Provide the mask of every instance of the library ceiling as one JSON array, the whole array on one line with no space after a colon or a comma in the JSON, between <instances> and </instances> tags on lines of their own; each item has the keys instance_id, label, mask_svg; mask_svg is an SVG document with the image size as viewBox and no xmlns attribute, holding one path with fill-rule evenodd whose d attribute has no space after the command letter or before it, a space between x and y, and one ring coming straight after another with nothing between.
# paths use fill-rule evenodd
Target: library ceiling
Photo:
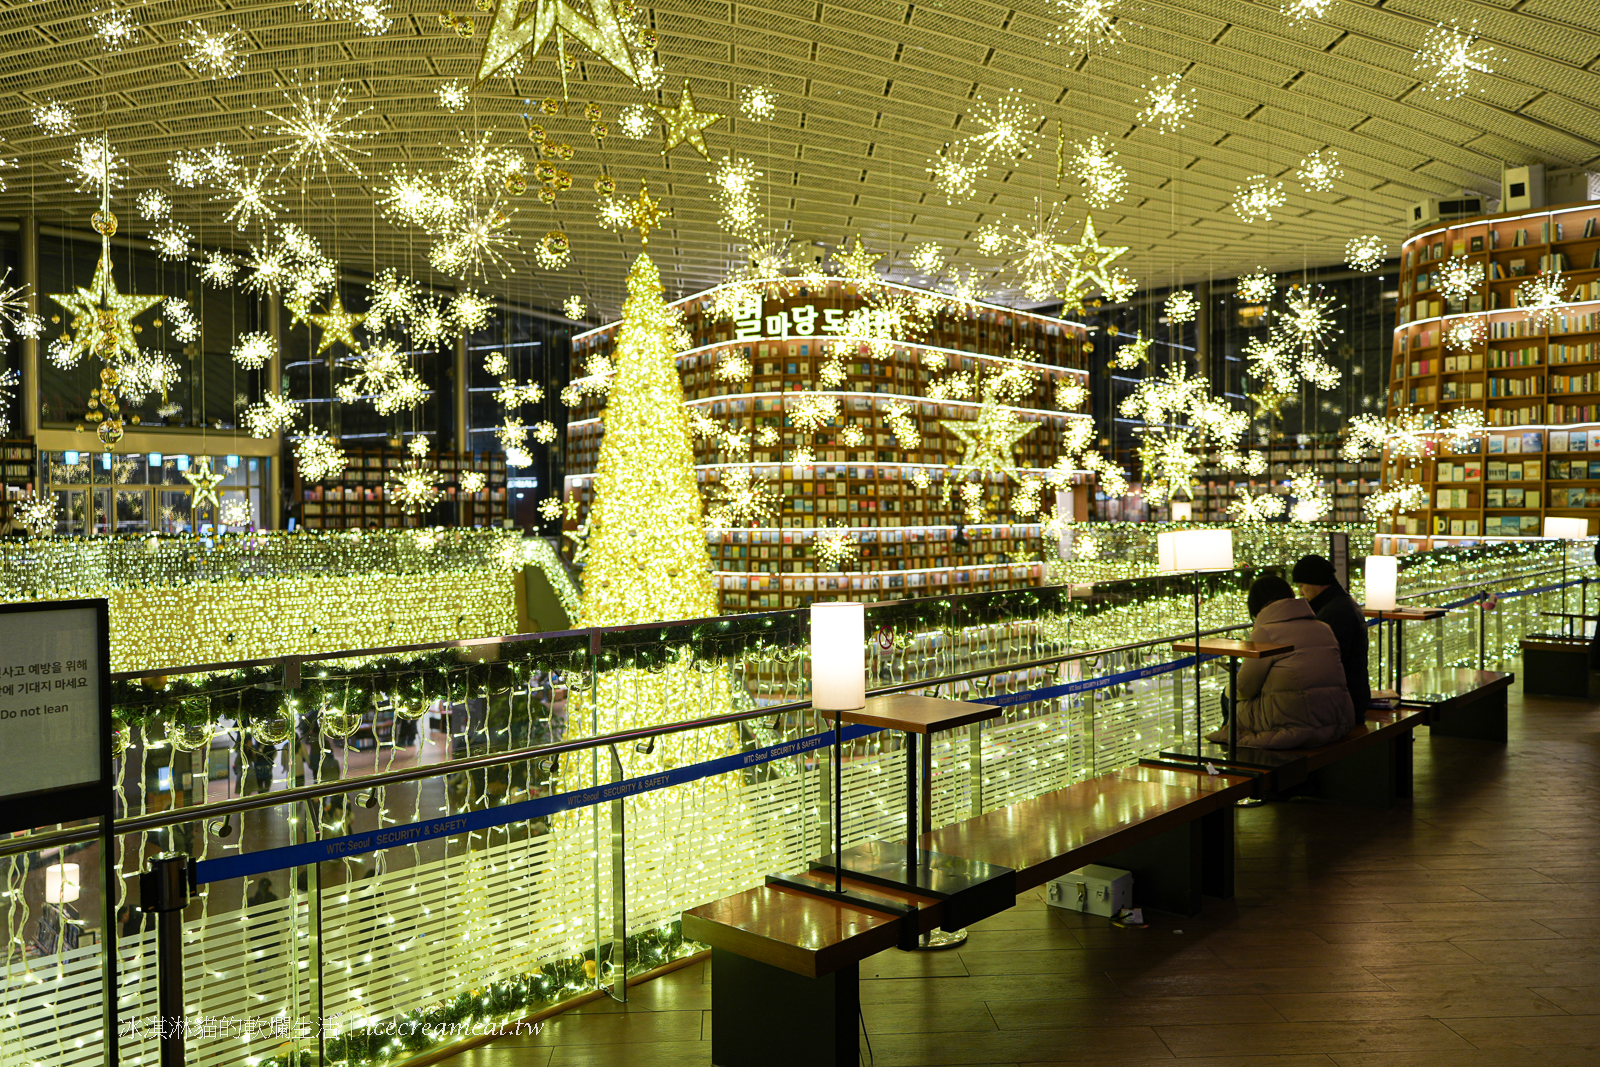
<instances>
[{"instance_id":1,"label":"library ceiling","mask_svg":"<svg viewBox=\"0 0 1600 1067\"><path fill-rule=\"evenodd\" d=\"M392 0L305 0L298 4L185 0L105 7L45 0L0 11L5 92L2 211L85 232L95 211L117 216L120 232L203 266L208 282L284 292L328 268L385 275L396 302L412 282L474 288L527 304L610 317L620 306L629 263L645 233L670 296L716 284L742 269L859 272L1037 306L1096 299L1143 287L1352 261L1365 269L1396 253L1410 205L1429 197L1498 196L1501 167L1535 163L1578 172L1594 164L1600 124L1600 8L1589 0L1035 0L1013 7L958 0L931 3L695 2L463 0L460 10Z\"/></svg>"}]
</instances>

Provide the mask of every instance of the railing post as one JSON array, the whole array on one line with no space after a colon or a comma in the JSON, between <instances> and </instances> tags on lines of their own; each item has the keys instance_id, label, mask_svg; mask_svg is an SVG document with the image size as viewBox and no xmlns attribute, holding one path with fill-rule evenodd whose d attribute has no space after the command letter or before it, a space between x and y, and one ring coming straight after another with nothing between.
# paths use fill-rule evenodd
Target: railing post
<instances>
[{"instance_id":1,"label":"railing post","mask_svg":"<svg viewBox=\"0 0 1600 1067\"><path fill-rule=\"evenodd\" d=\"M182 912L189 902L194 870L187 855L163 853L152 860L150 869L140 875L140 911L157 915L158 1000L160 1023L160 1067L185 1067L185 1012L183 986Z\"/></svg>"},{"instance_id":2,"label":"railing post","mask_svg":"<svg viewBox=\"0 0 1600 1067\"><path fill-rule=\"evenodd\" d=\"M619 797L611 802L612 916L613 920L611 960L613 980L611 996L620 1003L627 1003L626 898L625 814L625 798ZM621 782L625 776L624 769L615 745L611 745L612 780Z\"/></svg>"},{"instance_id":3,"label":"railing post","mask_svg":"<svg viewBox=\"0 0 1600 1067\"><path fill-rule=\"evenodd\" d=\"M969 784L972 817L983 815L983 805L981 723L971 723L968 728Z\"/></svg>"}]
</instances>

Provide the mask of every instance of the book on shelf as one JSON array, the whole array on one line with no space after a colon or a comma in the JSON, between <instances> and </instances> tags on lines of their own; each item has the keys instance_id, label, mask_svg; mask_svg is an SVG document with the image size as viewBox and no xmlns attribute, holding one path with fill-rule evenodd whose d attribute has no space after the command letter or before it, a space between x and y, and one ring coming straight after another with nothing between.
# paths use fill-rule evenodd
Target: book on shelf
<instances>
[{"instance_id":1,"label":"book on shelf","mask_svg":"<svg viewBox=\"0 0 1600 1067\"><path fill-rule=\"evenodd\" d=\"M1431 253L1431 259L1442 259L1444 252L1444 241L1433 242Z\"/></svg>"},{"instance_id":2,"label":"book on shelf","mask_svg":"<svg viewBox=\"0 0 1600 1067\"><path fill-rule=\"evenodd\" d=\"M1586 219L1582 237L1589 238L1596 236L1596 217L1591 216L1590 218Z\"/></svg>"},{"instance_id":3,"label":"book on shelf","mask_svg":"<svg viewBox=\"0 0 1600 1067\"><path fill-rule=\"evenodd\" d=\"M1508 260L1509 277L1523 276L1527 274L1527 261L1521 257Z\"/></svg>"},{"instance_id":4,"label":"book on shelf","mask_svg":"<svg viewBox=\"0 0 1600 1067\"><path fill-rule=\"evenodd\" d=\"M1502 454L1505 450L1505 437L1502 435L1491 435L1488 439L1488 450L1490 454Z\"/></svg>"},{"instance_id":5,"label":"book on shelf","mask_svg":"<svg viewBox=\"0 0 1600 1067\"><path fill-rule=\"evenodd\" d=\"M1484 249L1484 238L1480 235L1470 237L1469 247L1470 253L1481 253Z\"/></svg>"},{"instance_id":6,"label":"book on shelf","mask_svg":"<svg viewBox=\"0 0 1600 1067\"><path fill-rule=\"evenodd\" d=\"M1569 450L1569 432L1565 431L1556 431L1554 430L1550 432L1550 452L1565 452Z\"/></svg>"},{"instance_id":7,"label":"book on shelf","mask_svg":"<svg viewBox=\"0 0 1600 1067\"><path fill-rule=\"evenodd\" d=\"M1454 240L1452 243L1452 255L1462 255L1465 251L1465 242L1462 240Z\"/></svg>"},{"instance_id":8,"label":"book on shelf","mask_svg":"<svg viewBox=\"0 0 1600 1067\"><path fill-rule=\"evenodd\" d=\"M1486 506L1490 508L1499 508L1504 506L1504 491L1500 488L1491 488L1486 490Z\"/></svg>"},{"instance_id":9,"label":"book on shelf","mask_svg":"<svg viewBox=\"0 0 1600 1067\"><path fill-rule=\"evenodd\" d=\"M1488 234L1489 240L1489 247L1496 250L1500 245L1500 234L1498 230L1490 230Z\"/></svg>"},{"instance_id":10,"label":"book on shelf","mask_svg":"<svg viewBox=\"0 0 1600 1067\"><path fill-rule=\"evenodd\" d=\"M1513 247L1522 247L1527 245L1527 230L1520 228L1515 231L1513 239Z\"/></svg>"},{"instance_id":11,"label":"book on shelf","mask_svg":"<svg viewBox=\"0 0 1600 1067\"><path fill-rule=\"evenodd\" d=\"M1531 453L1538 453L1543 451L1543 436L1541 431L1528 431L1521 434L1521 449L1524 454Z\"/></svg>"}]
</instances>

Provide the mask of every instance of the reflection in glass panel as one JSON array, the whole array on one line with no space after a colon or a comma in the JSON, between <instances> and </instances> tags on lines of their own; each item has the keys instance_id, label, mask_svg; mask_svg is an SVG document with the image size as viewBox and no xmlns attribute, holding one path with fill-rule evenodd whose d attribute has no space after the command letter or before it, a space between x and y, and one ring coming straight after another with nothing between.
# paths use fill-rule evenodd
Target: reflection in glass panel
<instances>
[{"instance_id":1,"label":"reflection in glass panel","mask_svg":"<svg viewBox=\"0 0 1600 1067\"><path fill-rule=\"evenodd\" d=\"M181 490L159 490L157 518L159 532L171 534L186 532L190 529L191 513L191 497L189 493Z\"/></svg>"},{"instance_id":2,"label":"reflection in glass panel","mask_svg":"<svg viewBox=\"0 0 1600 1067\"><path fill-rule=\"evenodd\" d=\"M150 531L151 507L151 499L148 491L141 489L117 489L116 494L116 532L121 533L138 533Z\"/></svg>"}]
</instances>

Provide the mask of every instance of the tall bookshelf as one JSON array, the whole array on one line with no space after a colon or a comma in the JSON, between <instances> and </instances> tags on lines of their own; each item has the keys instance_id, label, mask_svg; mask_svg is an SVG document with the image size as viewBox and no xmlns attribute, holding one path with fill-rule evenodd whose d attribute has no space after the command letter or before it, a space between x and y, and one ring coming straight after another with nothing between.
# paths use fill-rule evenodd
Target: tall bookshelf
<instances>
[{"instance_id":1,"label":"tall bookshelf","mask_svg":"<svg viewBox=\"0 0 1600 1067\"><path fill-rule=\"evenodd\" d=\"M1365 518L1363 508L1367 497L1378 490L1380 483L1380 466L1376 459L1348 460L1341 454L1342 442L1333 437L1310 440L1282 440L1248 445L1243 451L1262 453L1267 469L1259 475L1220 471L1211 461L1196 477L1197 484L1191 489L1195 521L1226 522L1231 518L1227 508L1241 488L1254 494L1269 492L1287 495L1286 483L1297 470L1310 469L1318 471L1331 495L1332 509L1324 521L1341 522L1360 522Z\"/></svg>"},{"instance_id":2,"label":"tall bookshelf","mask_svg":"<svg viewBox=\"0 0 1600 1067\"><path fill-rule=\"evenodd\" d=\"M0 485L4 486L0 494L0 529L5 528L11 521L15 502L33 492L37 476L37 455L34 441L30 438L14 439L0 439Z\"/></svg>"},{"instance_id":3,"label":"tall bookshelf","mask_svg":"<svg viewBox=\"0 0 1600 1067\"><path fill-rule=\"evenodd\" d=\"M504 458L496 454L435 452L420 460L423 466L439 471L439 488L444 492L439 506L419 516L406 514L387 494L386 485L395 470L414 458L405 448L388 446L347 449L347 467L333 477L318 481L305 480L296 467L294 488L302 525L310 529L399 528L439 524L442 504L456 503L459 526L499 526L507 516L507 475ZM485 489L471 495L460 490L459 474L473 469L485 475Z\"/></svg>"},{"instance_id":4,"label":"tall bookshelf","mask_svg":"<svg viewBox=\"0 0 1600 1067\"><path fill-rule=\"evenodd\" d=\"M1410 408L1443 419L1456 409L1480 409L1491 429L1485 437L1456 447L1437 439L1428 455L1419 459L1387 454L1383 462L1384 482L1415 481L1426 489L1427 506L1380 526L1380 534L1394 534L1402 550L1490 538L1538 536L1548 515L1587 518L1594 533L1600 520L1600 201L1529 211L1506 212L1434 225L1414 233L1403 245L1388 410L1392 416ZM1560 268L1562 301L1539 320L1519 298L1519 287L1540 277L1552 278ZM1452 259L1482 267L1483 281L1464 299L1448 300L1438 287ZM1465 347L1446 344L1451 328L1472 320L1482 324L1482 340Z\"/></svg>"}]
</instances>

